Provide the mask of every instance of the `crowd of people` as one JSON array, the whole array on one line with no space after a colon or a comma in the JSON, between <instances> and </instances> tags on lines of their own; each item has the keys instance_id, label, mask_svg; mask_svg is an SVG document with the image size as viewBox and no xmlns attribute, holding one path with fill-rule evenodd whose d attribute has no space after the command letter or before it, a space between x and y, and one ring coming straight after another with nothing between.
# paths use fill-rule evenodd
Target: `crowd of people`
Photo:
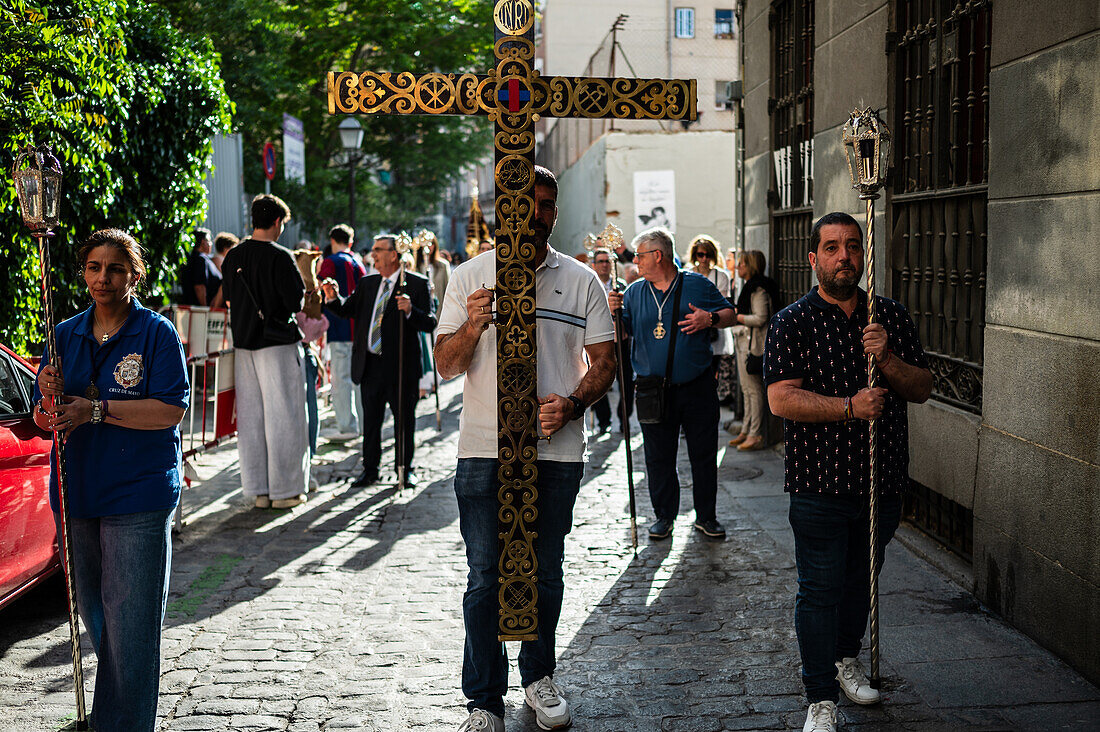
<instances>
[{"instance_id":1,"label":"crowd of people","mask_svg":"<svg viewBox=\"0 0 1100 732\"><path fill-rule=\"evenodd\" d=\"M880 321L868 324L868 297L859 286L863 273L862 230L848 214L827 214L813 226L807 255L820 284L786 308L759 251L731 251L723 263L719 243L709 236L696 236L681 263L672 231L657 225L626 241L598 242L587 265L548 244L557 218L558 181L550 171L537 165L532 189L540 436L538 460L537 639L523 642L517 659L526 700L543 730L569 727L573 717L563 688L554 680L556 627L564 595L563 557L590 439L611 431L611 387L622 352L623 379L615 410L621 431L634 416L640 424L652 518L650 541L666 541L674 531L681 501L676 459L682 434L690 464L695 530L712 541L726 538L717 510L720 404L743 394L744 417L729 443L744 452L766 447L768 414L784 418L786 480L798 573L795 621L809 706L805 731L835 731L838 694L862 705L880 701L858 660L868 612L867 421L879 419L883 460L879 552L897 527L908 462L905 404L927 400L932 380L911 319L898 302L876 298ZM344 223L331 228L324 252L306 241L293 251L277 243L292 212L280 198L263 194L252 201L252 234L243 239L199 229L180 279L185 303L228 307L233 338L240 473L242 491L256 509L290 509L306 501L318 435L317 383L327 371L335 425L322 439L363 438L362 470L353 487L375 484L390 464L405 485L417 485L413 431L415 403L445 379L464 377L454 485L469 574L461 609L466 634L460 681L469 713L459 732L502 732L509 659L497 634L499 571L498 522L497 365L493 306L496 259L491 244L454 270L434 235L424 234L416 257L407 260L395 234L374 236L365 262L355 251L355 231ZM170 523L180 492L180 430L189 392L182 345L169 320L142 307L135 296L146 272L139 243L123 231L93 233L79 253L92 306L57 327L57 346L66 370L44 365L37 378L35 422L65 439L78 605L100 662L91 719L97 730L152 730L156 719L160 642L171 556ZM387 405L395 418L395 458L383 460L381 430ZM875 361L884 380L868 387L867 359ZM586 434L583 417L590 406L596 416L595 435ZM58 511L56 465L50 495Z\"/></svg>"}]
</instances>

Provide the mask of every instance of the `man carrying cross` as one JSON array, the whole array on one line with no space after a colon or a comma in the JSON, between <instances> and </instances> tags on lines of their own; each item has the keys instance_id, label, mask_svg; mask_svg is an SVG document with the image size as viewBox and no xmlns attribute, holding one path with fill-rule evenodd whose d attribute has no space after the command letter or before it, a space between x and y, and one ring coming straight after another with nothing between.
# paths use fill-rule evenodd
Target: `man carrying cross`
<instances>
[{"instance_id":1,"label":"man carrying cross","mask_svg":"<svg viewBox=\"0 0 1100 732\"><path fill-rule=\"evenodd\" d=\"M568 704L552 679L556 667L555 633L563 596L562 564L565 538L571 528L573 508L582 477L585 442L582 417L585 407L606 393L615 373L614 330L605 292L593 272L573 258L556 251L547 244L557 216L557 182L551 171L536 165L532 197L535 205L533 214L537 351L539 355L537 378L540 434L552 439L539 445L536 482L538 490L536 532L538 640L524 640L517 660L527 701L542 729L562 729L572 724ZM440 375L448 379L465 373L455 488L470 573L462 605L466 635L461 685L471 714L459 730L502 732L508 665L504 644L498 638L498 542L497 341L493 319L493 295L482 284L495 281L495 254L483 253L453 271L440 317L435 354Z\"/></svg>"}]
</instances>

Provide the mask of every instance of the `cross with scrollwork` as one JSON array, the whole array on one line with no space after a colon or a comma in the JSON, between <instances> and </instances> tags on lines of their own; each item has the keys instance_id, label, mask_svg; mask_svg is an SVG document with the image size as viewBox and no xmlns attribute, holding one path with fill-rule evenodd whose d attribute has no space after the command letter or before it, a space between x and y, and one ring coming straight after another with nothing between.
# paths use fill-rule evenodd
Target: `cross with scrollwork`
<instances>
[{"instance_id":1,"label":"cross with scrollwork","mask_svg":"<svg viewBox=\"0 0 1100 732\"><path fill-rule=\"evenodd\" d=\"M534 548L537 513L537 431L534 239L532 223L535 139L534 124L542 117L694 120L696 116L696 80L678 80L574 77L545 77L533 69L535 13L532 0L496 0L494 11L496 67L487 74L340 72L328 73L329 114L415 114L484 115L494 122L496 199L496 335L497 339L500 557L500 602L499 639L506 641L534 640L537 636L537 561Z\"/></svg>"}]
</instances>

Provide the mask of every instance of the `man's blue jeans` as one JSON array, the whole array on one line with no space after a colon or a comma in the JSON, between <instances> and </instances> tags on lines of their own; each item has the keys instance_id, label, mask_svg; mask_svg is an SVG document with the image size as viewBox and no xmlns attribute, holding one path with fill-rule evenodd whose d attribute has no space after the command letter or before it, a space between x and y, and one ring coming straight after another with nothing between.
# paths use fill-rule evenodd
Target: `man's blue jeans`
<instances>
[{"instance_id":1,"label":"man's blue jeans","mask_svg":"<svg viewBox=\"0 0 1100 732\"><path fill-rule=\"evenodd\" d=\"M466 635L462 674L462 688L471 711L479 708L504 717L503 699L508 687L508 663L504 643L499 641L498 563L500 556L498 521L498 460L486 458L467 458L458 460L455 482L460 518L460 529L465 543L469 569L467 589L463 599L463 612ZM546 676L553 676L556 666L555 637L564 591L562 567L565 537L571 529L573 510L583 472L583 463L540 461L538 465L538 517L536 525L538 640L522 642L518 660L522 684L526 686Z\"/></svg>"},{"instance_id":2,"label":"man's blue jeans","mask_svg":"<svg viewBox=\"0 0 1100 732\"><path fill-rule=\"evenodd\" d=\"M838 700L839 690L835 661L859 655L869 613L869 515L868 498L812 494L791 494L789 520L794 532L796 561L799 587L795 607L795 624L803 666L802 677L809 703ZM901 498L895 494L879 498L878 544L880 572L885 548L899 525Z\"/></svg>"},{"instance_id":3,"label":"man's blue jeans","mask_svg":"<svg viewBox=\"0 0 1100 732\"><path fill-rule=\"evenodd\" d=\"M89 720L95 732L151 732L155 729L159 687L162 623L166 605L171 557L171 526L174 509L87 519L72 519L70 523L77 602L80 616L91 637L97 660L94 697Z\"/></svg>"}]
</instances>

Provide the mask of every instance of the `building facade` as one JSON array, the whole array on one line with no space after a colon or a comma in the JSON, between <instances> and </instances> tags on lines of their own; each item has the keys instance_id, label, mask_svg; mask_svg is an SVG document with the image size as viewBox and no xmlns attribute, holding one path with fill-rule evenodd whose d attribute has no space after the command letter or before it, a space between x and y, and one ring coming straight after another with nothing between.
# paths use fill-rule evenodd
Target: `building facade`
<instances>
[{"instance_id":1,"label":"building facade","mask_svg":"<svg viewBox=\"0 0 1100 732\"><path fill-rule=\"evenodd\" d=\"M1094 538L1100 525L1100 262L1100 145L1096 79L1100 70L1100 5L1062 1L1056 13L1045 3L1004 0L745 0L740 9L745 30L746 236L749 247L764 251L787 302L803 294L814 282L805 253L812 220L833 210L861 213L841 151L841 127L855 106L880 109L895 135L893 174L876 219L876 283L910 310L931 361L935 385L931 401L910 407L912 489L906 503L907 518L970 562L972 589L981 601L1095 681L1100 680L1100 546Z\"/></svg>"},{"instance_id":2,"label":"building facade","mask_svg":"<svg viewBox=\"0 0 1100 732\"><path fill-rule=\"evenodd\" d=\"M559 219L551 245L570 254L581 252L585 234L600 231L609 220L621 227L628 238L651 225L668 222L674 230L682 255L693 236L704 233L714 236L726 249L734 244L736 232L734 197L738 63L740 45L733 0L706 0L691 4L654 0L633 0L629 4L581 0L547 0L543 5L536 66L543 74L598 77L692 78L697 80L699 120L690 123L622 120L551 119L540 122L536 160L554 171L560 178Z\"/></svg>"}]
</instances>

